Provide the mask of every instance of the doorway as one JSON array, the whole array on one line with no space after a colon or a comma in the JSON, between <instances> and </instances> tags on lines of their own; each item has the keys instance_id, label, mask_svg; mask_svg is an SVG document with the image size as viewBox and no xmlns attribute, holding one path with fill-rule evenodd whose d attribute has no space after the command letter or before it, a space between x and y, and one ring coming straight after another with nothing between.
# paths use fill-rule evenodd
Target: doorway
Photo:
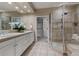
<instances>
[{"instance_id":1,"label":"doorway","mask_svg":"<svg viewBox=\"0 0 79 59\"><path fill-rule=\"evenodd\" d=\"M37 19L37 41L45 41L49 42L49 18L44 16L38 16Z\"/></svg>"}]
</instances>

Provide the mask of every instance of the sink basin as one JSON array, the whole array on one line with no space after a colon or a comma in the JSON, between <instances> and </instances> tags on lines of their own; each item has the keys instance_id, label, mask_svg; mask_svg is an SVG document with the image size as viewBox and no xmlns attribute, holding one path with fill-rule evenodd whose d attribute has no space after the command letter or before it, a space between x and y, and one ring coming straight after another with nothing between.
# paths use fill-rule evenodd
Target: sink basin
<instances>
[{"instance_id":1,"label":"sink basin","mask_svg":"<svg viewBox=\"0 0 79 59\"><path fill-rule=\"evenodd\" d=\"M0 36L3 36L9 34L9 33L4 31L0 31Z\"/></svg>"}]
</instances>

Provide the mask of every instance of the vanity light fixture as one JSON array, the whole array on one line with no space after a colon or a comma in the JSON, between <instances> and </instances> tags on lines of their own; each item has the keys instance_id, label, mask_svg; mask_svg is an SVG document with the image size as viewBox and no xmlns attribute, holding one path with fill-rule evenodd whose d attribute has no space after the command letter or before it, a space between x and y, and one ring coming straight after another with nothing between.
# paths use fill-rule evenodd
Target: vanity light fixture
<instances>
[{"instance_id":1,"label":"vanity light fixture","mask_svg":"<svg viewBox=\"0 0 79 59\"><path fill-rule=\"evenodd\" d=\"M12 2L8 2L8 4L12 4Z\"/></svg>"}]
</instances>

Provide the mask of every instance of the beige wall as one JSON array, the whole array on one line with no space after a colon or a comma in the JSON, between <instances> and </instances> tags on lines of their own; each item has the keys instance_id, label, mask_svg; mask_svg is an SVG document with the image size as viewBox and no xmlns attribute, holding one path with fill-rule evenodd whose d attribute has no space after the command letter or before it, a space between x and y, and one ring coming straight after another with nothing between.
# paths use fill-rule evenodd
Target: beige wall
<instances>
[{"instance_id":1,"label":"beige wall","mask_svg":"<svg viewBox=\"0 0 79 59\"><path fill-rule=\"evenodd\" d=\"M42 9L38 9L35 13L35 15L40 16L48 15L52 12L53 8L46 8Z\"/></svg>"},{"instance_id":2,"label":"beige wall","mask_svg":"<svg viewBox=\"0 0 79 59\"><path fill-rule=\"evenodd\" d=\"M33 25L33 30L35 33L35 40L37 40L37 28L36 24L37 26L36 17L35 15L23 15L22 17L22 21L23 21L27 29L30 29L30 25Z\"/></svg>"},{"instance_id":3,"label":"beige wall","mask_svg":"<svg viewBox=\"0 0 79 59\"><path fill-rule=\"evenodd\" d=\"M1 16L22 16L22 15L16 12L4 12L0 13Z\"/></svg>"},{"instance_id":4,"label":"beige wall","mask_svg":"<svg viewBox=\"0 0 79 59\"><path fill-rule=\"evenodd\" d=\"M23 15L22 18L22 20L26 26L27 29L30 29L30 26L33 25L33 29L35 30L36 23L35 20L36 20L35 15Z\"/></svg>"}]
</instances>

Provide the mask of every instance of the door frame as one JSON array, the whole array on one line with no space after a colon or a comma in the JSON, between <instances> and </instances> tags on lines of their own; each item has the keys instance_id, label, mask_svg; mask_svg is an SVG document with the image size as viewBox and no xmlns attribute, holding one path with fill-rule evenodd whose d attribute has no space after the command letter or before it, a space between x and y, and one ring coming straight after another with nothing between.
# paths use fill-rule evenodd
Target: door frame
<instances>
[{"instance_id":1,"label":"door frame","mask_svg":"<svg viewBox=\"0 0 79 59\"><path fill-rule=\"evenodd\" d=\"M48 18L48 23L49 23L49 15L43 15L43 16L36 16L36 20L35 21L36 21L36 29L35 29L35 34L36 34L36 41L38 41L38 39L37 39L37 17L47 17ZM48 27L48 39L47 39L49 44L49 27ZM49 26L49 25L48 25Z\"/></svg>"}]
</instances>

